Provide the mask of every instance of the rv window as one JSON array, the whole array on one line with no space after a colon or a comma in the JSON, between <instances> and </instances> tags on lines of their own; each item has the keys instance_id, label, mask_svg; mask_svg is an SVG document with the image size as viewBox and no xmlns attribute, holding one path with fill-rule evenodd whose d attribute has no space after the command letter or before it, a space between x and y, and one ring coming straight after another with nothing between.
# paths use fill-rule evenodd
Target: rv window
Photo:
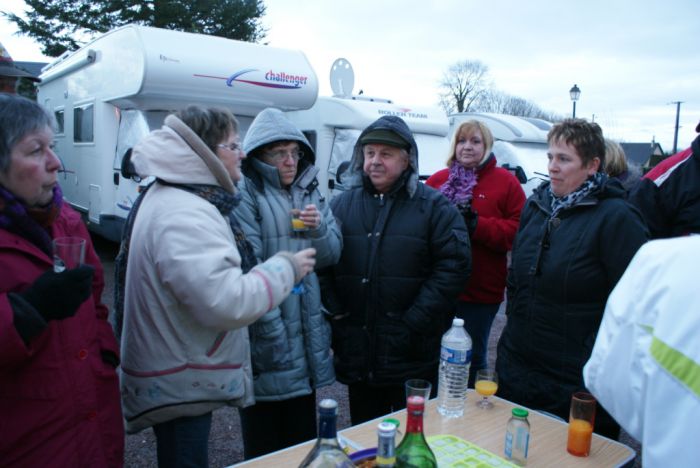
<instances>
[{"instance_id":1,"label":"rv window","mask_svg":"<svg viewBox=\"0 0 700 468\"><path fill-rule=\"evenodd\" d=\"M419 133L414 133L414 138L418 147L418 152L419 158L418 162L420 179L424 180L436 172L447 167L446 162L448 158L450 143L447 137L429 134Z\"/></svg>"},{"instance_id":2,"label":"rv window","mask_svg":"<svg viewBox=\"0 0 700 468\"><path fill-rule=\"evenodd\" d=\"M62 109L54 111L54 115L56 123L56 134L63 134L65 130L64 127L64 117L65 111Z\"/></svg>"},{"instance_id":3,"label":"rv window","mask_svg":"<svg viewBox=\"0 0 700 468\"><path fill-rule=\"evenodd\" d=\"M302 132L309 142L314 153L317 151L317 135L315 131L311 130L309 131L304 131Z\"/></svg>"},{"instance_id":4,"label":"rv window","mask_svg":"<svg viewBox=\"0 0 700 468\"><path fill-rule=\"evenodd\" d=\"M339 165L344 161L349 161L352 157L354 146L362 130L350 129L336 129L335 132L328 170L330 176L335 177Z\"/></svg>"},{"instance_id":5,"label":"rv window","mask_svg":"<svg viewBox=\"0 0 700 468\"><path fill-rule=\"evenodd\" d=\"M122 158L128 149L133 147L137 143L151 131L161 127L168 112L164 111L123 110L122 110L120 116L117 144L113 168L118 171L122 166Z\"/></svg>"},{"instance_id":6,"label":"rv window","mask_svg":"<svg viewBox=\"0 0 700 468\"><path fill-rule=\"evenodd\" d=\"M81 142L94 142L93 127L93 105L91 104L86 106L75 108L74 113L74 142L78 143Z\"/></svg>"}]
</instances>

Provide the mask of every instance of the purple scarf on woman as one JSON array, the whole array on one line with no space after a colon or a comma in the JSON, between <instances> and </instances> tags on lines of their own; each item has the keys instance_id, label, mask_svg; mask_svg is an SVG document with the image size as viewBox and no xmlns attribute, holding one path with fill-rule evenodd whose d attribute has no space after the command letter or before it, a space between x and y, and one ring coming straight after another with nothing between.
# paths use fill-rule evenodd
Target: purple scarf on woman
<instances>
[{"instance_id":1,"label":"purple scarf on woman","mask_svg":"<svg viewBox=\"0 0 700 468\"><path fill-rule=\"evenodd\" d=\"M455 205L469 205L471 201L473 189L477 183L477 177L475 169L466 169L455 160L451 165L449 169L449 175L447 181L440 187L440 191Z\"/></svg>"},{"instance_id":2,"label":"purple scarf on woman","mask_svg":"<svg viewBox=\"0 0 700 468\"><path fill-rule=\"evenodd\" d=\"M61 187L57 184L53 190L53 197L50 203L43 207L33 208L27 207L25 203L5 188L0 185L0 228L16 234L28 240L46 253L50 258L52 254L51 237L49 229L60 212L63 201Z\"/></svg>"}]
</instances>

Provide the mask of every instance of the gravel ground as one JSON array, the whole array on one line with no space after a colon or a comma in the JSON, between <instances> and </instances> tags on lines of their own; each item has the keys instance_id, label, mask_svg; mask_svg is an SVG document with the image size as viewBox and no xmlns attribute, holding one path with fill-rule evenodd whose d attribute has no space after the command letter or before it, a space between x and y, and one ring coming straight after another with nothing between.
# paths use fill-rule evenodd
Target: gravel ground
<instances>
[{"instance_id":1,"label":"gravel ground","mask_svg":"<svg viewBox=\"0 0 700 468\"><path fill-rule=\"evenodd\" d=\"M239 418L237 410L232 408L224 408L214 412L209 444L210 467L224 467L243 461L243 451ZM151 428L136 434L126 436L125 468L156 468L155 439ZM97 236L93 236L96 249L103 263L106 282L103 301L111 307L113 303L113 262L118 250L118 245L107 241ZM349 410L346 386L337 383L317 391L318 399L332 398L339 402L338 430L349 426ZM489 366L494 367L496 355L496 345L506 321L505 315L501 309L494 322L489 342ZM641 445L623 430L619 441L631 447L637 452L634 468L641 468Z\"/></svg>"}]
</instances>

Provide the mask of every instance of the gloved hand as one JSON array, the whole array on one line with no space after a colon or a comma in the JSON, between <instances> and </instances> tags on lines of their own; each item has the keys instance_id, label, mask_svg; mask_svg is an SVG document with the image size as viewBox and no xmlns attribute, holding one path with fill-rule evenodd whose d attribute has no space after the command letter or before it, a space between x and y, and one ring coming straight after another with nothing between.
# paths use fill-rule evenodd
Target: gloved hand
<instances>
[{"instance_id":1,"label":"gloved hand","mask_svg":"<svg viewBox=\"0 0 700 468\"><path fill-rule=\"evenodd\" d=\"M47 271L37 278L33 284L25 291L17 294L39 312L46 321L63 319L74 316L80 305L92 295L92 281L94 273L94 267L87 265L83 265L77 268L57 273L52 270Z\"/></svg>"},{"instance_id":2,"label":"gloved hand","mask_svg":"<svg viewBox=\"0 0 700 468\"><path fill-rule=\"evenodd\" d=\"M457 208L464 218L469 232L469 235L472 236L476 228L478 221L478 213L472 209L470 202L469 204L458 204Z\"/></svg>"}]
</instances>

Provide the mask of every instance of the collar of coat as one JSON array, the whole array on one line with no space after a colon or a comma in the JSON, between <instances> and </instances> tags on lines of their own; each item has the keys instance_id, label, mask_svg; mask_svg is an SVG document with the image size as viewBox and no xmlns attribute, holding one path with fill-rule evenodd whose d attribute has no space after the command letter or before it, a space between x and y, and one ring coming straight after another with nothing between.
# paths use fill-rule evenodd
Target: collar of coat
<instances>
[{"instance_id":1,"label":"collar of coat","mask_svg":"<svg viewBox=\"0 0 700 468\"><path fill-rule=\"evenodd\" d=\"M222 162L193 130L173 114L165 118L164 124L180 136L205 163L220 185L223 188L228 192L232 193L236 192L233 182L225 167Z\"/></svg>"}]
</instances>

